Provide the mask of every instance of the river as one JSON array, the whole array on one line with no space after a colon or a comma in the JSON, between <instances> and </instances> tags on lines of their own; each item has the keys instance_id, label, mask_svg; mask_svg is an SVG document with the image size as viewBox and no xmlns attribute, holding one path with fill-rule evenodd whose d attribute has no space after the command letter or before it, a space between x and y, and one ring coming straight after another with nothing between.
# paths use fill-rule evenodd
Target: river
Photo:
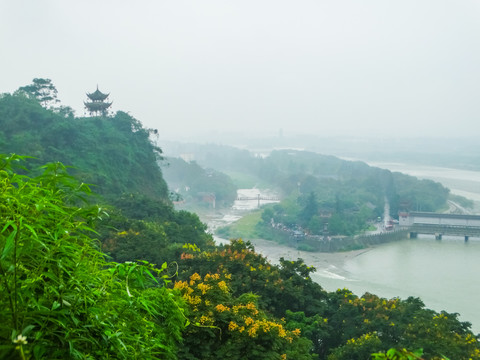
<instances>
[{"instance_id":1,"label":"river","mask_svg":"<svg viewBox=\"0 0 480 360\"><path fill-rule=\"evenodd\" d=\"M346 287L358 295L369 292L385 297L396 297L405 298L409 296L420 297L428 307L438 311L443 310L460 313L460 320L471 322L474 332L480 332L480 313L477 301L480 297L480 238L471 238L467 244L462 237L445 237L439 242L431 236L420 236L415 240L406 239L399 242L381 245L347 258L340 266L331 269L330 274L320 273L315 279L327 290ZM419 178L437 181L450 188L452 193L464 196L475 201L475 210L478 214L478 203L480 199L480 172L396 163L369 163L369 165L409 174Z\"/></svg>"}]
</instances>

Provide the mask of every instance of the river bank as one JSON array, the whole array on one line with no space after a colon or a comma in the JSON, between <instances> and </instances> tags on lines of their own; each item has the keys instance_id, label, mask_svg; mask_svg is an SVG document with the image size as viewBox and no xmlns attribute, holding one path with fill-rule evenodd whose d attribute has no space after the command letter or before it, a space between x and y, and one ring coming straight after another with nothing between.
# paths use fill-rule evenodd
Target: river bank
<instances>
[{"instance_id":1,"label":"river bank","mask_svg":"<svg viewBox=\"0 0 480 360\"><path fill-rule=\"evenodd\" d=\"M370 248L341 252L325 253L327 252L311 252L299 250L267 240L261 239L253 239L249 241L254 245L256 252L263 255L271 262L275 264L279 264L279 259L283 257L288 260L296 260L299 258L303 259L306 264L310 266L314 266L317 269L316 274L322 277L329 278L347 278L341 273L345 273L345 266L348 261L370 250ZM337 289L329 289L333 290Z\"/></svg>"},{"instance_id":2,"label":"river bank","mask_svg":"<svg viewBox=\"0 0 480 360\"><path fill-rule=\"evenodd\" d=\"M288 260L296 260L300 258L309 266L315 266L316 272L311 276L328 291L334 291L338 289L337 280L350 281L351 277L346 268L347 263L356 257L370 251L373 247L363 249L340 252L312 252L299 250L285 245L279 244L273 240L258 239L243 239L249 241L253 244L256 252L264 256L273 264L279 264L281 258ZM214 238L217 244L224 244L230 241L214 236Z\"/></svg>"},{"instance_id":3,"label":"river bank","mask_svg":"<svg viewBox=\"0 0 480 360\"><path fill-rule=\"evenodd\" d=\"M472 300L480 296L480 289L471 275L471 270L478 268L477 258L480 253L480 239L474 239L467 244L460 238L449 237L439 241L427 236L416 239L406 239L401 241L369 246L365 249L331 253L301 251L272 241L261 239L243 239L252 242L256 252L263 255L273 264L278 264L280 259L293 260L300 258L309 266L313 266L317 269L310 277L327 291L335 291L340 288L347 288L359 297L368 292L387 298L398 297L404 299L410 296L418 297L424 302L426 307L439 312L443 310L460 314L460 320L471 322L473 331L480 333L480 317Z\"/></svg>"}]
</instances>

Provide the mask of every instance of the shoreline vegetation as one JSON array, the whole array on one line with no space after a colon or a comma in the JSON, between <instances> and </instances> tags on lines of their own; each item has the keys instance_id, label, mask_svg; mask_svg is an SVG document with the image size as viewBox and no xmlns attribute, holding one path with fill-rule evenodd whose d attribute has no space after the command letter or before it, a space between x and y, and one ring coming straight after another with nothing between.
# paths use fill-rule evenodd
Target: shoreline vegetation
<instances>
[{"instance_id":1,"label":"shoreline vegetation","mask_svg":"<svg viewBox=\"0 0 480 360\"><path fill-rule=\"evenodd\" d=\"M308 252L327 252L327 253L366 249L371 246L403 239L408 236L408 230L400 228L395 229L391 231L376 231L371 232L367 231L361 234L350 236L334 236L308 235L302 234L298 236L293 232L261 224L261 218L262 210L254 210L243 214L239 214L236 220L230 223L219 227L214 226L211 231L217 236L224 239L244 238L249 240L257 238L261 239L270 240L275 243ZM210 226L213 222L212 218L203 214L198 216L203 217Z\"/></svg>"}]
</instances>

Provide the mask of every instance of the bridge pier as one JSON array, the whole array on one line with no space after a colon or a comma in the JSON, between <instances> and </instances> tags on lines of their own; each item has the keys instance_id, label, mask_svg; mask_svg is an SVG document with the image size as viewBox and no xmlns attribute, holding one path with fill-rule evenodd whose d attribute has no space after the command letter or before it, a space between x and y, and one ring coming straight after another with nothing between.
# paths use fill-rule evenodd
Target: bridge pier
<instances>
[{"instance_id":1,"label":"bridge pier","mask_svg":"<svg viewBox=\"0 0 480 360\"><path fill-rule=\"evenodd\" d=\"M412 239L417 238L418 234L419 233L413 232L409 232L409 238Z\"/></svg>"},{"instance_id":2,"label":"bridge pier","mask_svg":"<svg viewBox=\"0 0 480 360\"><path fill-rule=\"evenodd\" d=\"M436 233L435 235L435 239L438 240L442 240L442 234L440 233Z\"/></svg>"}]
</instances>

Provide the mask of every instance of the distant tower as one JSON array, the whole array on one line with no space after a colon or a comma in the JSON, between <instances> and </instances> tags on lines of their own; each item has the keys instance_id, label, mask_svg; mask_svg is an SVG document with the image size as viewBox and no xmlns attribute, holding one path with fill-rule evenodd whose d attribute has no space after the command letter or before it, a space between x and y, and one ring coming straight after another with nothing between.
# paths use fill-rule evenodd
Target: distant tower
<instances>
[{"instance_id":1,"label":"distant tower","mask_svg":"<svg viewBox=\"0 0 480 360\"><path fill-rule=\"evenodd\" d=\"M89 112L91 116L107 116L108 112L108 108L112 105L112 102L108 102L106 101L109 95L103 93L99 90L97 84L97 88L95 92L86 94L90 101L84 102L85 107Z\"/></svg>"}]
</instances>

